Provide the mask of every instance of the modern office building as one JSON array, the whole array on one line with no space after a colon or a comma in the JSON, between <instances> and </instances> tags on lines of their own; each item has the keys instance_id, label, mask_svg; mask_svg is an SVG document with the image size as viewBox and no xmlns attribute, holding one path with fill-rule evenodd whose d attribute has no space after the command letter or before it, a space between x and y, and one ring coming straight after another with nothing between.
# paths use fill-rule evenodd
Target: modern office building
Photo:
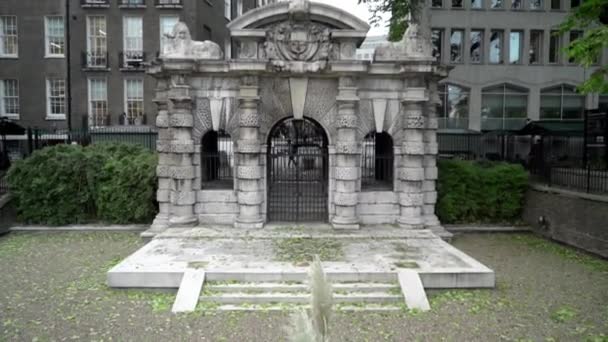
<instances>
[{"instance_id":1,"label":"modern office building","mask_svg":"<svg viewBox=\"0 0 608 342\"><path fill-rule=\"evenodd\" d=\"M232 53L226 23L250 9L269 1L240 0L1 0L0 5L0 115L14 120L22 126L61 130L68 127L67 83L67 39L70 39L70 60L72 104L71 109L71 129L121 125L132 126L153 125L157 107L152 103L155 81L145 74L145 63L154 59L161 49L165 33L170 33L174 24L179 20L186 22L195 40L211 40L224 47L227 54ZM70 1L69 34L66 29L65 13L66 1Z\"/></svg>"},{"instance_id":2,"label":"modern office building","mask_svg":"<svg viewBox=\"0 0 608 342\"><path fill-rule=\"evenodd\" d=\"M449 129L469 129L477 131L519 129L529 120L554 119L565 121L582 118L583 111L608 105L608 94L584 96L576 92L576 86L588 78L594 69L586 69L572 63L565 55L562 49L584 33L579 31L573 31L561 36L556 34L558 26L564 21L571 8L579 4L580 0L430 0L434 49L434 53L441 62L454 67L442 87L442 127ZM608 54L605 50L597 65L608 65Z\"/></svg>"}]
</instances>

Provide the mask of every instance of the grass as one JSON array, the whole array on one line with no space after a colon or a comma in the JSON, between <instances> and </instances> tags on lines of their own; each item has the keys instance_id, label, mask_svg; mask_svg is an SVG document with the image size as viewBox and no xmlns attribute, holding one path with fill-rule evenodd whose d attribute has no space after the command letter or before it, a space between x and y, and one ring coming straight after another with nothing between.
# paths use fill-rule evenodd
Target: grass
<instances>
[{"instance_id":1,"label":"grass","mask_svg":"<svg viewBox=\"0 0 608 342\"><path fill-rule=\"evenodd\" d=\"M608 262L589 254L571 247L565 246L531 234L518 234L512 236L513 241L539 251L545 252L560 256L566 259L580 264L593 271L608 273Z\"/></svg>"},{"instance_id":2,"label":"grass","mask_svg":"<svg viewBox=\"0 0 608 342\"><path fill-rule=\"evenodd\" d=\"M299 266L304 266L312 262L314 255L318 255L322 261L339 261L343 259L343 253L342 244L340 241L333 239L294 238L289 238L285 239L279 239L273 240L273 245L275 257L277 261L291 262Z\"/></svg>"}]
</instances>

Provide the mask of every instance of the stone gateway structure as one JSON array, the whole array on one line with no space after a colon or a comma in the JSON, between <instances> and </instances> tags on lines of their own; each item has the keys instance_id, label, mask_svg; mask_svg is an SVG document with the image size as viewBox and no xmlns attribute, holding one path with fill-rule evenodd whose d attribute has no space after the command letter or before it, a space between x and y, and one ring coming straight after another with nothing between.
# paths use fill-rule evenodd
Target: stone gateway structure
<instances>
[{"instance_id":1,"label":"stone gateway structure","mask_svg":"<svg viewBox=\"0 0 608 342\"><path fill-rule=\"evenodd\" d=\"M337 8L304 0L276 3L250 11L229 24L235 58L226 60L218 46L211 42L193 42L184 23L177 24L165 49L147 71L158 80L156 93L159 163L158 167L160 211L149 233L153 234L168 228L210 224L229 225L239 228L260 228L269 222L328 222L336 229L358 229L360 225L395 224L408 229L441 228L435 213L437 168L437 81L446 76L446 70L437 64L431 54L429 28L415 20L401 42L379 47L374 62L356 60L356 51L370 27L357 18Z\"/></svg>"}]
</instances>

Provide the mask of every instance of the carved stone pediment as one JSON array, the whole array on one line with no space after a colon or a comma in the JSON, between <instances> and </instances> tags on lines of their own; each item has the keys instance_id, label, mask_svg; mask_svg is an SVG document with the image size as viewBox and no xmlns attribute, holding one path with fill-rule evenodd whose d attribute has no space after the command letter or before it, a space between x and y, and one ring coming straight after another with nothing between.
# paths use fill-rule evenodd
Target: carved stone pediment
<instances>
[{"instance_id":1,"label":"carved stone pediment","mask_svg":"<svg viewBox=\"0 0 608 342\"><path fill-rule=\"evenodd\" d=\"M268 30L264 44L264 50L268 59L274 60L295 61L309 61L328 60L332 46L330 37L331 37L329 28L312 22L304 22L300 23L287 21L276 25Z\"/></svg>"}]
</instances>

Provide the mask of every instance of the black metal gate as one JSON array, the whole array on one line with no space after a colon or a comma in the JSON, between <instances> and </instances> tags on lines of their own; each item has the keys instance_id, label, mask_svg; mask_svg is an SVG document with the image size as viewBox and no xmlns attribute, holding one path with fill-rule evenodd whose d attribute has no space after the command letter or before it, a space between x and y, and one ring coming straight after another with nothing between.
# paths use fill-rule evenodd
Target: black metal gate
<instances>
[{"instance_id":1,"label":"black metal gate","mask_svg":"<svg viewBox=\"0 0 608 342\"><path fill-rule=\"evenodd\" d=\"M312 120L306 118L301 120L287 119L276 124L269 134L267 167L268 173L268 221L295 222L328 221L328 166L327 137L322 127Z\"/></svg>"}]
</instances>

